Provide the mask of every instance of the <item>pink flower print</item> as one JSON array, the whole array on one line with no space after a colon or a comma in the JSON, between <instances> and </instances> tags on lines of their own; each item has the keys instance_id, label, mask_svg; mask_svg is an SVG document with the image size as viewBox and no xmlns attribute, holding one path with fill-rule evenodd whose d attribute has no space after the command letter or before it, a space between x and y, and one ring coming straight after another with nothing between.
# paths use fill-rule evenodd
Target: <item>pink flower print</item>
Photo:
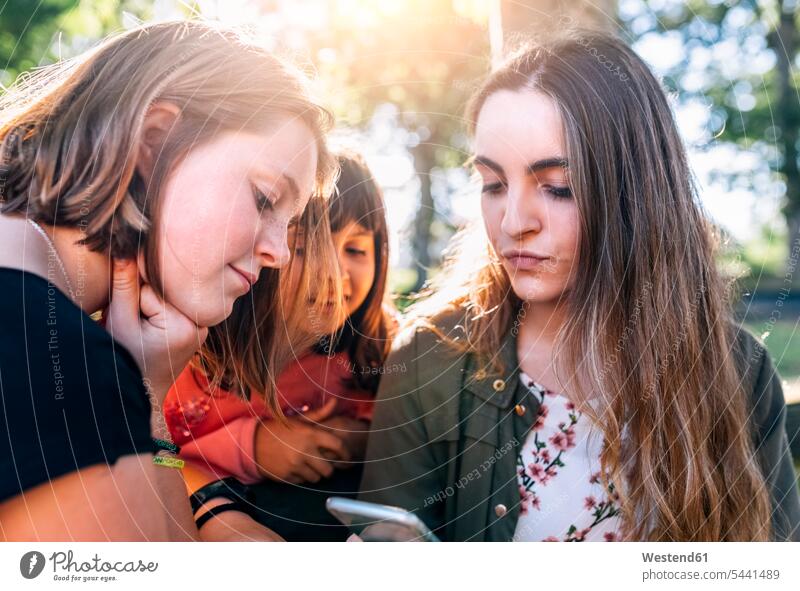
<instances>
[{"instance_id":1,"label":"pink flower print","mask_svg":"<svg viewBox=\"0 0 800 591\"><path fill-rule=\"evenodd\" d=\"M531 498L533 494L520 485L519 487L520 499L520 511L522 515L527 514Z\"/></svg>"},{"instance_id":2,"label":"pink flower print","mask_svg":"<svg viewBox=\"0 0 800 591\"><path fill-rule=\"evenodd\" d=\"M584 505L585 509L592 509L597 505L597 501L594 496L588 496L585 498Z\"/></svg>"},{"instance_id":3,"label":"pink flower print","mask_svg":"<svg viewBox=\"0 0 800 591\"><path fill-rule=\"evenodd\" d=\"M555 536L549 536L541 541L545 542L557 542L561 541Z\"/></svg>"},{"instance_id":4,"label":"pink flower print","mask_svg":"<svg viewBox=\"0 0 800 591\"><path fill-rule=\"evenodd\" d=\"M571 448L575 446L575 441L576 435L574 429L574 427L569 427L565 432L566 437L567 435L567 444L569 448Z\"/></svg>"},{"instance_id":5,"label":"pink flower print","mask_svg":"<svg viewBox=\"0 0 800 591\"><path fill-rule=\"evenodd\" d=\"M536 510L540 510L541 509L541 505L539 497L535 495L532 495L531 502L532 507L536 509Z\"/></svg>"},{"instance_id":6,"label":"pink flower print","mask_svg":"<svg viewBox=\"0 0 800 591\"><path fill-rule=\"evenodd\" d=\"M589 482L592 484L596 484L600 482L600 472L598 471L591 475Z\"/></svg>"},{"instance_id":7,"label":"pink flower print","mask_svg":"<svg viewBox=\"0 0 800 591\"><path fill-rule=\"evenodd\" d=\"M541 464L535 463L531 463L528 467L531 475L534 480L538 482L542 483L546 477L546 472L544 466Z\"/></svg>"},{"instance_id":8,"label":"pink flower print","mask_svg":"<svg viewBox=\"0 0 800 591\"><path fill-rule=\"evenodd\" d=\"M540 481L543 486L547 484L551 478L557 475L557 470L555 466L551 466L546 469Z\"/></svg>"},{"instance_id":9,"label":"pink flower print","mask_svg":"<svg viewBox=\"0 0 800 591\"><path fill-rule=\"evenodd\" d=\"M573 402L569 401L570 402L567 402L565 406L568 411L573 411L575 410L575 406Z\"/></svg>"},{"instance_id":10,"label":"pink flower print","mask_svg":"<svg viewBox=\"0 0 800 591\"><path fill-rule=\"evenodd\" d=\"M607 542L613 542L618 540L617 534L614 532L606 532L604 535L604 540Z\"/></svg>"},{"instance_id":11,"label":"pink flower print","mask_svg":"<svg viewBox=\"0 0 800 591\"><path fill-rule=\"evenodd\" d=\"M550 453L548 449L542 449L539 453L539 457L541 458L543 462L548 463L552 460L551 459Z\"/></svg>"},{"instance_id":12,"label":"pink flower print","mask_svg":"<svg viewBox=\"0 0 800 591\"><path fill-rule=\"evenodd\" d=\"M591 528L586 528L581 530L577 530L573 535L574 535L574 540L577 541L584 541L584 540L586 536L590 532Z\"/></svg>"},{"instance_id":13,"label":"pink flower print","mask_svg":"<svg viewBox=\"0 0 800 591\"><path fill-rule=\"evenodd\" d=\"M544 426L544 422L547 416L548 416L549 410L547 406L541 403L537 412L537 416L536 420L531 428L535 431L541 430Z\"/></svg>"},{"instance_id":14,"label":"pink flower print","mask_svg":"<svg viewBox=\"0 0 800 591\"><path fill-rule=\"evenodd\" d=\"M569 441L567 435L563 432L559 431L550 437L549 440L557 451L564 451L570 448Z\"/></svg>"}]
</instances>

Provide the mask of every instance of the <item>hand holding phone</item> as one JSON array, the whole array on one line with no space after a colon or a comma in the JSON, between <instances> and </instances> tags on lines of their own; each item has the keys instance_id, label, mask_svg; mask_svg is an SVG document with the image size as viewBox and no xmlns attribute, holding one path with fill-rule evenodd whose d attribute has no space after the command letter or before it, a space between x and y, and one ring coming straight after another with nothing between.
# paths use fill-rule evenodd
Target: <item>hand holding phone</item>
<instances>
[{"instance_id":1,"label":"hand holding phone","mask_svg":"<svg viewBox=\"0 0 800 591\"><path fill-rule=\"evenodd\" d=\"M395 542L414 541L436 542L440 541L420 519L412 513L401 508L338 497L330 497L326 502L326 507L330 513L351 529L362 541L391 541Z\"/></svg>"}]
</instances>

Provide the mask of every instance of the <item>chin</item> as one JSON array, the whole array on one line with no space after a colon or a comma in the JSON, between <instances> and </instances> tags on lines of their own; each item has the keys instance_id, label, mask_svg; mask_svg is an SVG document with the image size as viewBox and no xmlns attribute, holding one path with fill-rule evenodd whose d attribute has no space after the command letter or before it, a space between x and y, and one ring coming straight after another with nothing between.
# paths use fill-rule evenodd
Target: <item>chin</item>
<instances>
[{"instance_id":1,"label":"chin","mask_svg":"<svg viewBox=\"0 0 800 591\"><path fill-rule=\"evenodd\" d=\"M559 291L554 289L542 281L534 278L526 279L520 280L512 280L512 288L514 292L520 300L533 303L551 301L557 298Z\"/></svg>"},{"instance_id":2,"label":"chin","mask_svg":"<svg viewBox=\"0 0 800 591\"><path fill-rule=\"evenodd\" d=\"M184 307L175 306L183 315L192 320L200 327L210 327L221 323L230 316L233 310L234 299L222 305L214 306L204 305L190 302ZM198 302L204 302L213 301L211 298L201 298Z\"/></svg>"}]
</instances>

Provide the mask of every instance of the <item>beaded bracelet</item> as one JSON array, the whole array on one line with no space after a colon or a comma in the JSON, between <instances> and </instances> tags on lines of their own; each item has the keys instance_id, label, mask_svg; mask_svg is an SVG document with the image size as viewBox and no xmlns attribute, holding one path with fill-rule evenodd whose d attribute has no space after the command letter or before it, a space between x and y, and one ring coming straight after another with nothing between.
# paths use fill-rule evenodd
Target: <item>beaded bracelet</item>
<instances>
[{"instance_id":1,"label":"beaded bracelet","mask_svg":"<svg viewBox=\"0 0 800 591\"><path fill-rule=\"evenodd\" d=\"M170 441L164 439L156 438L152 438L153 444L160 449L178 455L180 452L180 446Z\"/></svg>"},{"instance_id":2,"label":"beaded bracelet","mask_svg":"<svg viewBox=\"0 0 800 591\"><path fill-rule=\"evenodd\" d=\"M179 458L169 455L162 455L162 453L178 455L181 447L167 440L158 438L152 438L153 445L160 450L153 456L153 463L154 465L178 469L182 469L185 465L185 461Z\"/></svg>"}]
</instances>

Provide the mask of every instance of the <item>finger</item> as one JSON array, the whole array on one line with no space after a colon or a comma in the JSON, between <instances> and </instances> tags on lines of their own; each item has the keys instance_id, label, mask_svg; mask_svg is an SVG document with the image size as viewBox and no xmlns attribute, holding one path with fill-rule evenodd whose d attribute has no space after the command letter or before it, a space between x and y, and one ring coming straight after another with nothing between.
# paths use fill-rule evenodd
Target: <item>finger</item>
<instances>
[{"instance_id":1,"label":"finger","mask_svg":"<svg viewBox=\"0 0 800 591\"><path fill-rule=\"evenodd\" d=\"M124 259L114 259L112 270L112 292L108 311L109 317L109 325L116 324L119 331L139 324L139 294L140 288L138 270L133 261Z\"/></svg>"},{"instance_id":2,"label":"finger","mask_svg":"<svg viewBox=\"0 0 800 591\"><path fill-rule=\"evenodd\" d=\"M350 461L350 454L343 440L339 437L328 432L319 430L315 436L316 445L322 450L328 450L334 454L337 460L346 461Z\"/></svg>"},{"instance_id":3,"label":"finger","mask_svg":"<svg viewBox=\"0 0 800 591\"><path fill-rule=\"evenodd\" d=\"M294 472L288 475L283 479L277 478L273 478L280 482L282 481L291 484L301 484L305 482L305 478L301 474Z\"/></svg>"},{"instance_id":4,"label":"finger","mask_svg":"<svg viewBox=\"0 0 800 591\"><path fill-rule=\"evenodd\" d=\"M337 398L332 396L329 400L324 403L322 407L301 415L305 421L313 423L318 423L323 421L331 416L335 409L337 404Z\"/></svg>"},{"instance_id":5,"label":"finger","mask_svg":"<svg viewBox=\"0 0 800 591\"><path fill-rule=\"evenodd\" d=\"M145 318L149 318L165 312L165 303L157 295L154 289L149 284L145 284L141 286L140 297L140 307L142 314Z\"/></svg>"},{"instance_id":6,"label":"finger","mask_svg":"<svg viewBox=\"0 0 800 591\"><path fill-rule=\"evenodd\" d=\"M301 483L317 483L322 478L319 472L313 469L308 463L304 463L303 465L299 466L295 469L295 473L301 478Z\"/></svg>"},{"instance_id":7,"label":"finger","mask_svg":"<svg viewBox=\"0 0 800 591\"><path fill-rule=\"evenodd\" d=\"M322 478L328 478L334 473L334 468L332 464L326 460L319 458L312 458L314 457L308 459L308 463L309 467L313 470Z\"/></svg>"},{"instance_id":8,"label":"finger","mask_svg":"<svg viewBox=\"0 0 800 591\"><path fill-rule=\"evenodd\" d=\"M150 324L169 331L170 342L180 344L185 342L197 349L201 347L208 334L208 327L198 327L192 320L181 313L174 307L167 303L157 295L154 289L148 283L141 286L140 303L140 308L143 316L149 320Z\"/></svg>"}]
</instances>

